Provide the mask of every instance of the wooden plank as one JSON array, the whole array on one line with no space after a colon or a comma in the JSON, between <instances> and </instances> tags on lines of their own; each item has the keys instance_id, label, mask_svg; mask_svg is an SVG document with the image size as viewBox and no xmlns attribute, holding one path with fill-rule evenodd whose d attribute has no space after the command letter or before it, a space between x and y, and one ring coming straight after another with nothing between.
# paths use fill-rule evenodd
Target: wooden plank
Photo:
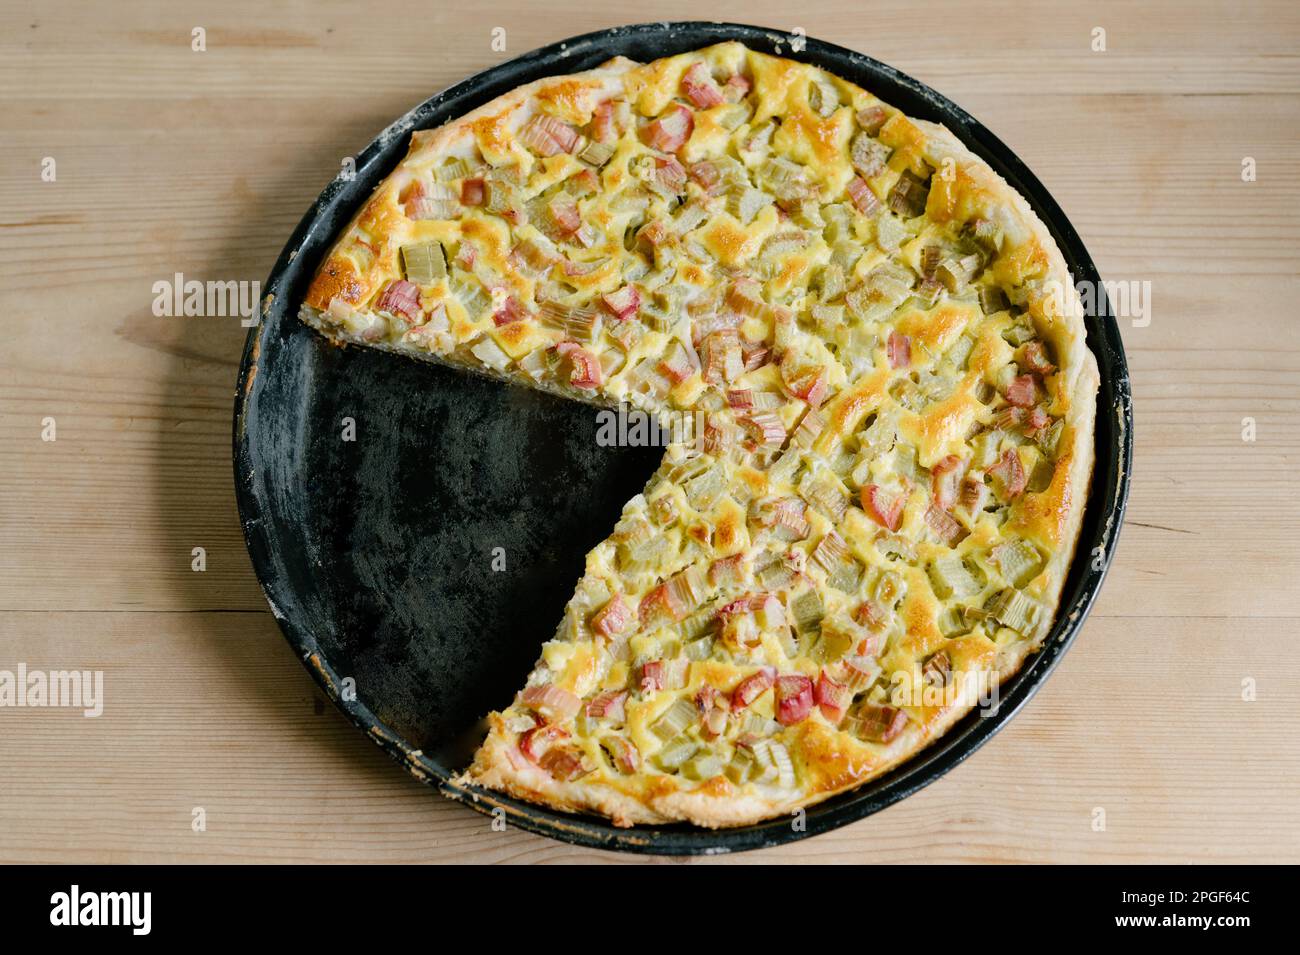
<instances>
[{"instance_id":1,"label":"wooden plank","mask_svg":"<svg viewBox=\"0 0 1300 955\"><path fill-rule=\"evenodd\" d=\"M88 5L84 15L57 18L11 10L1 20L7 55L0 63L0 95L21 99L17 92L37 84L47 97L73 100L154 97L175 99L253 91L262 98L317 101L321 92L353 94L356 89L405 92L432 87L431 77L446 84L561 37L647 19L699 18L699 5L679 0L657 3L652 11L630 0L612 0L598 8L574 2L552 2L543 10L518 2L483 4L470 15L442 6L421 10L417 29L376 31L373 24L409 22L410 8L389 0L361 7L335 4L308 11L232 3L218 9L157 1L134 6L131 19ZM1299 82L1294 42L1300 14L1284 0L1253 4L1248 18L1230 3L1164 0L1135 7L1117 0L1096 4L1030 4L1017 7L1010 31L1002 7L949 0L919 6L906 0L872 3L869 17L853 5L837 10L759 0L744 7L745 20L783 31L794 30L867 53L957 96L976 89L1020 98L1059 92L1147 93L1297 92ZM207 52L191 51L191 30L198 25L207 30ZM506 27L506 50L491 49L491 30ZM1093 52L1093 29L1106 29L1106 52Z\"/></svg>"},{"instance_id":2,"label":"wooden plank","mask_svg":"<svg viewBox=\"0 0 1300 955\"><path fill-rule=\"evenodd\" d=\"M317 696L314 685L281 639L269 613L118 613L95 615L93 631L83 613L0 613L0 635L32 669L103 669L105 708L98 719L56 709L9 709L1 736L0 861L366 861L574 861L601 856L517 831L493 832L488 819L417 784ZM1145 858L1258 862L1284 859L1300 839L1300 817L1289 810L1300 778L1289 722L1300 700L1300 666L1287 651L1290 636L1252 620L1145 620L1094 618L1037 698L980 752L933 786L878 815L842 830L770 852L738 856L736 861L1131 861ZM207 832L190 830L194 807L206 809ZM1241 701L1242 679L1258 683L1257 701ZM1105 809L1105 831L1093 831L1094 812Z\"/></svg>"}]
</instances>

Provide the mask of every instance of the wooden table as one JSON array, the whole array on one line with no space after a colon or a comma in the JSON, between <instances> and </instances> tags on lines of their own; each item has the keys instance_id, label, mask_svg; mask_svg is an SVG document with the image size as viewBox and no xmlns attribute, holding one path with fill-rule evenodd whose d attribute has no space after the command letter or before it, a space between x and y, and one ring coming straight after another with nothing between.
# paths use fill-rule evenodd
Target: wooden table
<instances>
[{"instance_id":1,"label":"wooden table","mask_svg":"<svg viewBox=\"0 0 1300 955\"><path fill-rule=\"evenodd\" d=\"M6 4L0 10L0 550L0 669L103 669L107 704L97 720L68 709L0 709L0 859L7 861L620 861L515 831L491 832L489 821L413 782L324 701L281 637L251 571L236 518L230 466L231 403L244 330L236 318L156 317L153 283L173 278L262 280L299 217L343 161L410 106L462 77L552 40L617 23L698 15L699 3L513 3L443 4L342 3L317 8L262 3ZM862 50L936 87L970 110L1019 153L1060 200L1108 279L1152 282L1151 322L1123 327L1136 393L1136 455L1128 519L1109 580L1073 651L1027 709L976 756L924 791L850 828L736 861L1300 861L1300 586L1300 319L1296 314L1300 233L1300 7L1293 3L1031 4L1012 28L993 26L1006 3L877 1L839 5L751 2L745 18ZM506 53L490 46L496 26L506 28ZM193 28L205 28L206 51L192 50ZM1244 158L1255 159L1257 181L1242 181ZM205 548L206 570L192 571L193 548ZM42 181L44 157L55 159L56 181ZM1106 52L1094 52L1094 28L1105 29ZM1242 441L1244 418L1254 419L1255 441Z\"/></svg>"}]
</instances>

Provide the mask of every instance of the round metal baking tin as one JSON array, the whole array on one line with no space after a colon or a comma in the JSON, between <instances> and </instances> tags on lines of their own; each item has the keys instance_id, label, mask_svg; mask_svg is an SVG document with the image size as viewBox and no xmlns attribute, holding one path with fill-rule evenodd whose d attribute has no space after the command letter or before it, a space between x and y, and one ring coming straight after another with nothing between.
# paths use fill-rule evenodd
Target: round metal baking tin
<instances>
[{"instance_id":1,"label":"round metal baking tin","mask_svg":"<svg viewBox=\"0 0 1300 955\"><path fill-rule=\"evenodd\" d=\"M1130 382L1120 336L1104 293L1095 296L1085 324L1101 375L1096 431L1096 463L1076 559L1065 585L1056 623L1042 650L1003 686L995 715L973 712L930 747L890 774L810 807L797 830L788 818L714 831L683 825L615 827L602 818L562 813L454 782L480 737L483 713L509 702L581 573L580 554L609 532L625 499L639 490L659 459L659 449L597 450L591 411L577 404L394 356L332 346L299 322L295 314L313 273L339 230L405 153L411 131L435 127L533 79L590 69L617 55L647 61L728 40L822 67L862 86L911 116L942 123L1022 194L1048 226L1076 280L1101 290L1098 273L1080 238L1049 193L1012 151L962 109L929 87L865 55L809 37L731 23L673 22L617 27L558 42L498 65L437 94L392 124L356 157L355 178L332 181L299 223L268 278L261 321L249 334L240 369L234 414L234 465L238 506L252 564L283 632L324 692L350 719L411 773L450 797L520 828L582 846L666 855L715 854L777 845L835 829L885 808L940 777L974 752L1020 710L1053 670L1078 633L1109 567L1127 498L1132 446ZM491 575L490 560L517 558L526 570ZM499 555L492 542L510 541Z\"/></svg>"}]
</instances>

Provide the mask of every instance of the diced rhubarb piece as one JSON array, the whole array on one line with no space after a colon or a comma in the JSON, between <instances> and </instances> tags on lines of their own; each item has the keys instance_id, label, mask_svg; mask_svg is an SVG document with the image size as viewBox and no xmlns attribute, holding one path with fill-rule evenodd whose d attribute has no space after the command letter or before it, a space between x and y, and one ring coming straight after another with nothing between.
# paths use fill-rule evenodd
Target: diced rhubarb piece
<instances>
[{"instance_id":1,"label":"diced rhubarb piece","mask_svg":"<svg viewBox=\"0 0 1300 955\"><path fill-rule=\"evenodd\" d=\"M413 283L403 280L394 280L388 284L375 303L376 310L386 311L394 315L401 314L413 322L418 322L422 316L419 288Z\"/></svg>"},{"instance_id":2,"label":"diced rhubarb piece","mask_svg":"<svg viewBox=\"0 0 1300 955\"><path fill-rule=\"evenodd\" d=\"M614 150L612 146L599 142L589 142L578 153L578 158L593 167L599 168L604 166L612 158ZM591 174L593 180L599 181L591 168L582 172ZM582 181L584 189L588 181L584 176Z\"/></svg>"},{"instance_id":3,"label":"diced rhubarb piece","mask_svg":"<svg viewBox=\"0 0 1300 955\"><path fill-rule=\"evenodd\" d=\"M407 217L413 220L445 220L454 218L460 213L459 192L450 186L442 183L430 183L420 178L412 184L404 192L401 199Z\"/></svg>"},{"instance_id":4,"label":"diced rhubarb piece","mask_svg":"<svg viewBox=\"0 0 1300 955\"><path fill-rule=\"evenodd\" d=\"M817 367L801 372L793 380L787 381L787 387L792 395L803 400L812 408L817 409L824 400L827 392L827 382L824 368Z\"/></svg>"},{"instance_id":5,"label":"diced rhubarb piece","mask_svg":"<svg viewBox=\"0 0 1300 955\"><path fill-rule=\"evenodd\" d=\"M571 781L587 774L589 770L584 763L581 752L574 747L566 746L556 746L547 750L538 762L539 767L556 779L562 781Z\"/></svg>"},{"instance_id":6,"label":"diced rhubarb piece","mask_svg":"<svg viewBox=\"0 0 1300 955\"><path fill-rule=\"evenodd\" d=\"M705 420L703 448L706 454L718 456L725 455L738 441L738 429L729 422L716 415L706 415Z\"/></svg>"},{"instance_id":7,"label":"diced rhubarb piece","mask_svg":"<svg viewBox=\"0 0 1300 955\"><path fill-rule=\"evenodd\" d=\"M888 161L892 152L890 148L872 138L864 132L854 136L850 146L850 161L854 169L863 180L870 180L886 170ZM871 198L874 212L874 194Z\"/></svg>"},{"instance_id":8,"label":"diced rhubarb piece","mask_svg":"<svg viewBox=\"0 0 1300 955\"><path fill-rule=\"evenodd\" d=\"M420 286L431 285L436 281L446 277L446 267L445 254L442 245L435 241L403 245L400 251L407 279Z\"/></svg>"},{"instance_id":9,"label":"diced rhubarb piece","mask_svg":"<svg viewBox=\"0 0 1300 955\"><path fill-rule=\"evenodd\" d=\"M710 569L710 582L717 586L738 583L744 578L744 563L745 555L741 553L729 557L716 559Z\"/></svg>"},{"instance_id":10,"label":"diced rhubarb piece","mask_svg":"<svg viewBox=\"0 0 1300 955\"><path fill-rule=\"evenodd\" d=\"M615 318L622 321L635 317L641 302L640 295L636 287L632 285L626 285L611 293L602 296L602 302Z\"/></svg>"},{"instance_id":11,"label":"diced rhubarb piece","mask_svg":"<svg viewBox=\"0 0 1300 955\"><path fill-rule=\"evenodd\" d=\"M576 714L581 706L581 701L576 695L553 684L544 684L527 688L522 695L522 702L541 716L548 722L561 722Z\"/></svg>"},{"instance_id":12,"label":"diced rhubarb piece","mask_svg":"<svg viewBox=\"0 0 1300 955\"><path fill-rule=\"evenodd\" d=\"M494 323L497 327L503 326L529 317L530 313L514 295L505 298L492 316Z\"/></svg>"},{"instance_id":13,"label":"diced rhubarb piece","mask_svg":"<svg viewBox=\"0 0 1300 955\"><path fill-rule=\"evenodd\" d=\"M715 384L733 380L744 372L738 335L734 329L724 329L709 334L703 342L702 368L704 381Z\"/></svg>"},{"instance_id":14,"label":"diced rhubarb piece","mask_svg":"<svg viewBox=\"0 0 1300 955\"><path fill-rule=\"evenodd\" d=\"M648 592L643 596L638 606L638 619L640 626L645 627L647 623L662 614L670 613L668 603L667 588L661 584Z\"/></svg>"},{"instance_id":15,"label":"diced rhubarb piece","mask_svg":"<svg viewBox=\"0 0 1300 955\"><path fill-rule=\"evenodd\" d=\"M987 608L990 615L1006 626L1026 636L1030 636L1041 623L1044 612L1044 606L1023 592L1012 588L1007 588L999 593Z\"/></svg>"},{"instance_id":16,"label":"diced rhubarb piece","mask_svg":"<svg viewBox=\"0 0 1300 955\"><path fill-rule=\"evenodd\" d=\"M891 496L887 491L875 484L868 484L861 489L861 502L864 509L875 521L892 532L896 532L901 524L907 497L906 492Z\"/></svg>"},{"instance_id":17,"label":"diced rhubarb piece","mask_svg":"<svg viewBox=\"0 0 1300 955\"><path fill-rule=\"evenodd\" d=\"M720 619L747 614L751 612L751 596L744 596L725 604L716 611L715 616Z\"/></svg>"},{"instance_id":18,"label":"diced rhubarb piece","mask_svg":"<svg viewBox=\"0 0 1300 955\"><path fill-rule=\"evenodd\" d=\"M854 620L873 631L881 631L889 621L891 613L874 601L868 599L857 610L854 615Z\"/></svg>"},{"instance_id":19,"label":"diced rhubarb piece","mask_svg":"<svg viewBox=\"0 0 1300 955\"><path fill-rule=\"evenodd\" d=\"M1009 304L1006 295L998 286L979 286L978 295L981 308L986 315L995 313L1007 309Z\"/></svg>"},{"instance_id":20,"label":"diced rhubarb piece","mask_svg":"<svg viewBox=\"0 0 1300 955\"><path fill-rule=\"evenodd\" d=\"M830 530L823 537L811 555L811 559L828 574L832 574L843 565L851 559L847 546L843 538L834 530Z\"/></svg>"},{"instance_id":21,"label":"diced rhubarb piece","mask_svg":"<svg viewBox=\"0 0 1300 955\"><path fill-rule=\"evenodd\" d=\"M725 102L722 92L710 73L707 65L702 62L696 62L687 69L682 79L682 93L698 109L707 109L720 105Z\"/></svg>"},{"instance_id":22,"label":"diced rhubarb piece","mask_svg":"<svg viewBox=\"0 0 1300 955\"><path fill-rule=\"evenodd\" d=\"M774 685L776 674L775 668L765 667L742 680L732 692L731 703L733 710L745 709L764 692Z\"/></svg>"},{"instance_id":23,"label":"diced rhubarb piece","mask_svg":"<svg viewBox=\"0 0 1300 955\"><path fill-rule=\"evenodd\" d=\"M928 183L909 169L905 169L889 194L889 206L892 211L901 216L911 218L918 216L925 212L929 191Z\"/></svg>"},{"instance_id":24,"label":"diced rhubarb piece","mask_svg":"<svg viewBox=\"0 0 1300 955\"><path fill-rule=\"evenodd\" d=\"M728 709L719 706L715 706L704 713L701 719L701 727L703 735L710 739L715 739L723 734L726 730L728 715Z\"/></svg>"},{"instance_id":25,"label":"diced rhubarb piece","mask_svg":"<svg viewBox=\"0 0 1300 955\"><path fill-rule=\"evenodd\" d=\"M672 576L665 582L667 607L675 620L681 620L689 609L697 605L704 595L705 571L699 567L690 567L685 570ZM691 496L690 483L687 487L688 497Z\"/></svg>"},{"instance_id":26,"label":"diced rhubarb piece","mask_svg":"<svg viewBox=\"0 0 1300 955\"><path fill-rule=\"evenodd\" d=\"M430 185L427 179L419 178L412 182L403 189L399 196L399 202L404 205L409 204L418 199L430 195Z\"/></svg>"},{"instance_id":27,"label":"diced rhubarb piece","mask_svg":"<svg viewBox=\"0 0 1300 955\"><path fill-rule=\"evenodd\" d=\"M636 234L636 241L641 250L653 259L657 248L665 243L670 238L670 231L667 225L660 219L654 219L641 227Z\"/></svg>"},{"instance_id":28,"label":"diced rhubarb piece","mask_svg":"<svg viewBox=\"0 0 1300 955\"><path fill-rule=\"evenodd\" d=\"M933 502L927 510L924 516L927 525L946 546L953 547L967 536L965 528L945 510Z\"/></svg>"},{"instance_id":29,"label":"diced rhubarb piece","mask_svg":"<svg viewBox=\"0 0 1300 955\"><path fill-rule=\"evenodd\" d=\"M663 689L666 685L666 673L664 660L648 661L642 665L640 677L640 689L642 693L649 693Z\"/></svg>"},{"instance_id":30,"label":"diced rhubarb piece","mask_svg":"<svg viewBox=\"0 0 1300 955\"><path fill-rule=\"evenodd\" d=\"M519 739L519 749L527 759L537 764L551 743L568 737L568 732L558 725L550 724L543 724L527 731Z\"/></svg>"},{"instance_id":31,"label":"diced rhubarb piece","mask_svg":"<svg viewBox=\"0 0 1300 955\"><path fill-rule=\"evenodd\" d=\"M415 221L426 220L449 220L455 218L459 211L457 202L447 199L424 197L419 197L408 202L404 207L407 217Z\"/></svg>"},{"instance_id":32,"label":"diced rhubarb piece","mask_svg":"<svg viewBox=\"0 0 1300 955\"><path fill-rule=\"evenodd\" d=\"M1008 448L1003 453L995 465L988 471L1001 483L1007 497L1013 498L1024 492L1027 482L1027 476L1016 449Z\"/></svg>"},{"instance_id":33,"label":"diced rhubarb piece","mask_svg":"<svg viewBox=\"0 0 1300 955\"><path fill-rule=\"evenodd\" d=\"M601 740L602 747L609 753L616 768L623 774L631 774L636 772L641 762L639 750L634 743L620 735L610 735Z\"/></svg>"},{"instance_id":34,"label":"diced rhubarb piece","mask_svg":"<svg viewBox=\"0 0 1300 955\"><path fill-rule=\"evenodd\" d=\"M756 280L748 277L743 276L735 279L726 291L725 304L739 315L746 317L755 317L761 314L765 306L761 286Z\"/></svg>"},{"instance_id":35,"label":"diced rhubarb piece","mask_svg":"<svg viewBox=\"0 0 1300 955\"><path fill-rule=\"evenodd\" d=\"M467 206L478 206L484 204L485 194L485 182L482 178L464 179L461 186L461 194L460 199L461 203Z\"/></svg>"},{"instance_id":36,"label":"diced rhubarb piece","mask_svg":"<svg viewBox=\"0 0 1300 955\"><path fill-rule=\"evenodd\" d=\"M772 356L771 350L761 345L747 345L742 343L742 357L745 370L750 371L756 370L769 362Z\"/></svg>"},{"instance_id":37,"label":"diced rhubarb piece","mask_svg":"<svg viewBox=\"0 0 1300 955\"><path fill-rule=\"evenodd\" d=\"M718 612L717 617L719 621L718 636L724 643L736 648L747 649L757 646L762 638L754 615L750 612L747 600L743 599L734 602Z\"/></svg>"},{"instance_id":38,"label":"diced rhubarb piece","mask_svg":"<svg viewBox=\"0 0 1300 955\"><path fill-rule=\"evenodd\" d=\"M888 118L888 113L885 107L877 105L856 112L856 120L859 126L869 135L876 136Z\"/></svg>"},{"instance_id":39,"label":"diced rhubarb piece","mask_svg":"<svg viewBox=\"0 0 1300 955\"><path fill-rule=\"evenodd\" d=\"M717 688L709 684L704 684L697 692L694 699L695 703L701 714L705 713L712 709L716 702L725 699Z\"/></svg>"},{"instance_id":40,"label":"diced rhubarb piece","mask_svg":"<svg viewBox=\"0 0 1300 955\"><path fill-rule=\"evenodd\" d=\"M677 384L694 375L695 369L682 345L678 342L670 351L667 357L659 363L659 369Z\"/></svg>"},{"instance_id":41,"label":"diced rhubarb piece","mask_svg":"<svg viewBox=\"0 0 1300 955\"><path fill-rule=\"evenodd\" d=\"M572 235L572 240L584 249L589 249L595 246L602 238L602 233L589 223L585 223ZM599 267L599 263L591 263L582 266L574 265L566 266L566 273L573 275L580 275L595 270Z\"/></svg>"},{"instance_id":42,"label":"diced rhubarb piece","mask_svg":"<svg viewBox=\"0 0 1300 955\"><path fill-rule=\"evenodd\" d=\"M1026 374L1014 378L1007 388L1006 395L1008 402L1016 407L1025 408L1030 408L1036 403L1038 396L1038 389L1035 376L1031 374Z\"/></svg>"},{"instance_id":43,"label":"diced rhubarb piece","mask_svg":"<svg viewBox=\"0 0 1300 955\"><path fill-rule=\"evenodd\" d=\"M587 716L599 719L608 719L621 724L625 719L625 705L629 692L625 690L615 691L611 690L600 693L587 702L585 710Z\"/></svg>"},{"instance_id":44,"label":"diced rhubarb piece","mask_svg":"<svg viewBox=\"0 0 1300 955\"><path fill-rule=\"evenodd\" d=\"M922 670L922 675L925 682L931 686L940 687L946 686L951 681L952 671L951 659L947 651L941 651L931 656L925 663Z\"/></svg>"},{"instance_id":45,"label":"diced rhubarb piece","mask_svg":"<svg viewBox=\"0 0 1300 955\"><path fill-rule=\"evenodd\" d=\"M729 77L724 85L724 97L731 102L738 102L751 92L752 84L748 78L740 74L734 74Z\"/></svg>"},{"instance_id":46,"label":"diced rhubarb piece","mask_svg":"<svg viewBox=\"0 0 1300 955\"><path fill-rule=\"evenodd\" d=\"M673 153L682 148L689 139L694 129L694 115L690 109L680 104L673 104L659 117L642 128L642 139L651 147L665 153Z\"/></svg>"},{"instance_id":47,"label":"diced rhubarb piece","mask_svg":"<svg viewBox=\"0 0 1300 955\"><path fill-rule=\"evenodd\" d=\"M1031 371L1045 376L1051 374L1055 371L1055 367L1048 358L1044 343L1037 340L1025 343L1023 355L1023 365Z\"/></svg>"},{"instance_id":48,"label":"diced rhubarb piece","mask_svg":"<svg viewBox=\"0 0 1300 955\"><path fill-rule=\"evenodd\" d=\"M1025 420L1025 428L1026 432L1032 434L1046 427L1050 420L1050 416L1044 408L1040 406L1035 406L1029 413Z\"/></svg>"},{"instance_id":49,"label":"diced rhubarb piece","mask_svg":"<svg viewBox=\"0 0 1300 955\"><path fill-rule=\"evenodd\" d=\"M600 386L602 379L601 369L598 358L575 342L563 341L556 346L557 353L567 358L572 365L570 384L577 388L594 389Z\"/></svg>"},{"instance_id":50,"label":"diced rhubarb piece","mask_svg":"<svg viewBox=\"0 0 1300 955\"><path fill-rule=\"evenodd\" d=\"M926 277L933 277L936 269L942 260L943 250L939 245L928 245L921 250L920 259L921 273Z\"/></svg>"},{"instance_id":51,"label":"diced rhubarb piece","mask_svg":"<svg viewBox=\"0 0 1300 955\"><path fill-rule=\"evenodd\" d=\"M853 719L853 731L863 739L883 744L892 741L905 727L908 721L907 713L900 708L863 701L855 711Z\"/></svg>"},{"instance_id":52,"label":"diced rhubarb piece","mask_svg":"<svg viewBox=\"0 0 1300 955\"><path fill-rule=\"evenodd\" d=\"M685 168L675 156L655 157L654 180L666 190L672 193L681 194L686 191L687 174Z\"/></svg>"},{"instance_id":53,"label":"diced rhubarb piece","mask_svg":"<svg viewBox=\"0 0 1300 955\"><path fill-rule=\"evenodd\" d=\"M551 244L540 242L536 239L526 238L519 241L507 257L511 265L529 274L535 274L544 272L561 259Z\"/></svg>"},{"instance_id":54,"label":"diced rhubarb piece","mask_svg":"<svg viewBox=\"0 0 1300 955\"><path fill-rule=\"evenodd\" d=\"M1014 587L1023 587L1035 576L1039 573L1043 563L1041 555L1033 545L1022 539L1013 539L991 548L991 556L1002 577Z\"/></svg>"},{"instance_id":55,"label":"diced rhubarb piece","mask_svg":"<svg viewBox=\"0 0 1300 955\"><path fill-rule=\"evenodd\" d=\"M573 196L566 193L558 193L546 205L546 215L550 224L559 235L566 236L571 235L579 230L583 224L577 203Z\"/></svg>"},{"instance_id":56,"label":"diced rhubarb piece","mask_svg":"<svg viewBox=\"0 0 1300 955\"><path fill-rule=\"evenodd\" d=\"M701 729L707 738L717 738L725 731L730 707L727 697L723 695L713 686L706 684L695 695L695 704L701 715Z\"/></svg>"},{"instance_id":57,"label":"diced rhubarb piece","mask_svg":"<svg viewBox=\"0 0 1300 955\"><path fill-rule=\"evenodd\" d=\"M590 127L592 138L599 143L609 145L614 143L619 136L613 100L606 100L598 105L594 110Z\"/></svg>"},{"instance_id":58,"label":"diced rhubarb piece","mask_svg":"<svg viewBox=\"0 0 1300 955\"><path fill-rule=\"evenodd\" d=\"M790 497L766 501L759 506L759 518L762 524L772 528L774 535L784 540L793 541L805 538L810 533L810 525L806 517L806 505L800 498Z\"/></svg>"},{"instance_id":59,"label":"diced rhubarb piece","mask_svg":"<svg viewBox=\"0 0 1300 955\"><path fill-rule=\"evenodd\" d=\"M823 670L820 674L814 690L814 699L825 718L834 725L839 725L854 695L848 685L834 680Z\"/></svg>"},{"instance_id":60,"label":"diced rhubarb piece","mask_svg":"<svg viewBox=\"0 0 1300 955\"><path fill-rule=\"evenodd\" d=\"M969 477L963 481L960 502L962 506L974 517L978 517L982 512L989 490L982 480Z\"/></svg>"},{"instance_id":61,"label":"diced rhubarb piece","mask_svg":"<svg viewBox=\"0 0 1300 955\"><path fill-rule=\"evenodd\" d=\"M585 168L569 177L565 182L566 191L577 197L587 197L598 191L600 187L600 178L593 169Z\"/></svg>"},{"instance_id":62,"label":"diced rhubarb piece","mask_svg":"<svg viewBox=\"0 0 1300 955\"><path fill-rule=\"evenodd\" d=\"M592 626L593 630L604 637L611 638L624 631L631 620L632 611L623 600L621 593L616 593L592 619Z\"/></svg>"},{"instance_id":63,"label":"diced rhubarb piece","mask_svg":"<svg viewBox=\"0 0 1300 955\"><path fill-rule=\"evenodd\" d=\"M930 277L923 280L912 292L925 308L931 308L936 304L943 292L943 285L934 278Z\"/></svg>"},{"instance_id":64,"label":"diced rhubarb piece","mask_svg":"<svg viewBox=\"0 0 1300 955\"><path fill-rule=\"evenodd\" d=\"M776 719L783 725L793 725L799 723L808 716L814 703L813 681L808 677L803 675L784 675L777 678L775 683L776 695Z\"/></svg>"},{"instance_id":65,"label":"diced rhubarb piece","mask_svg":"<svg viewBox=\"0 0 1300 955\"><path fill-rule=\"evenodd\" d=\"M883 637L873 636L862 641L859 645L857 654L845 658L841 663L840 674L849 691L850 699L855 694L870 688L883 672L882 668L874 658L883 646Z\"/></svg>"},{"instance_id":66,"label":"diced rhubarb piece","mask_svg":"<svg viewBox=\"0 0 1300 955\"><path fill-rule=\"evenodd\" d=\"M848 184L847 189L851 201L855 208L863 215L873 215L880 206L880 202L868 185L862 178L855 176Z\"/></svg>"},{"instance_id":67,"label":"diced rhubarb piece","mask_svg":"<svg viewBox=\"0 0 1300 955\"><path fill-rule=\"evenodd\" d=\"M895 369L909 367L911 360L911 341L909 336L903 335L895 330L890 333L887 342L887 356L891 367Z\"/></svg>"},{"instance_id":68,"label":"diced rhubarb piece","mask_svg":"<svg viewBox=\"0 0 1300 955\"><path fill-rule=\"evenodd\" d=\"M965 461L956 455L948 455L935 463L931 468L933 500L941 509L949 509L957 502L961 481L965 471Z\"/></svg>"},{"instance_id":69,"label":"diced rhubarb piece","mask_svg":"<svg viewBox=\"0 0 1300 955\"><path fill-rule=\"evenodd\" d=\"M727 389L726 396L728 405L731 409L747 412L753 409L754 404L753 391L747 388L739 389Z\"/></svg>"},{"instance_id":70,"label":"diced rhubarb piece","mask_svg":"<svg viewBox=\"0 0 1300 955\"><path fill-rule=\"evenodd\" d=\"M707 192L711 192L719 183L721 179L717 166L712 160L702 160L691 165L688 171L689 178Z\"/></svg>"},{"instance_id":71,"label":"diced rhubarb piece","mask_svg":"<svg viewBox=\"0 0 1300 955\"><path fill-rule=\"evenodd\" d=\"M555 117L540 112L526 123L519 131L519 139L531 150L541 156L547 157L563 153L572 153L580 145L582 137L572 126Z\"/></svg>"},{"instance_id":72,"label":"diced rhubarb piece","mask_svg":"<svg viewBox=\"0 0 1300 955\"><path fill-rule=\"evenodd\" d=\"M691 661L685 658L678 658L665 662L665 685L667 689L681 689L685 687L688 681Z\"/></svg>"},{"instance_id":73,"label":"diced rhubarb piece","mask_svg":"<svg viewBox=\"0 0 1300 955\"><path fill-rule=\"evenodd\" d=\"M769 450L781 447L786 438L786 430L779 416L773 412L763 412L746 417L743 422L755 435L755 439L760 446Z\"/></svg>"},{"instance_id":74,"label":"diced rhubarb piece","mask_svg":"<svg viewBox=\"0 0 1300 955\"><path fill-rule=\"evenodd\" d=\"M1003 431L1011 431L1021 426L1025 421L1028 412L1023 408L1009 405L994 412L993 423L996 428Z\"/></svg>"}]
</instances>

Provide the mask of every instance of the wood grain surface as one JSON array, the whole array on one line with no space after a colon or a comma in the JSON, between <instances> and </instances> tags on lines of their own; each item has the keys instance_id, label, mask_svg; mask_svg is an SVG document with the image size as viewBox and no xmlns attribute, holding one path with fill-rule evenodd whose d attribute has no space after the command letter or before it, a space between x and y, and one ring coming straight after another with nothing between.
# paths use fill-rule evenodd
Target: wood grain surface
<instances>
[{"instance_id":1,"label":"wood grain surface","mask_svg":"<svg viewBox=\"0 0 1300 955\"><path fill-rule=\"evenodd\" d=\"M235 511L230 464L231 407L244 333L238 318L155 317L153 283L173 277L262 281L301 214L351 154L414 104L455 81L549 41L619 23L711 15L805 33L868 53L936 87L972 112L1024 158L1066 209L1107 279L1151 283L1150 322L1121 322L1135 387L1136 447L1130 508L1111 575L1076 645L1036 698L995 740L940 781L884 812L833 833L730 862L1147 861L1300 861L1300 478L1300 7L1293 3L1014 4L965 2L801 3L751 2L742 10L689 3L278 4L234 2L7 3L0 13L0 669L103 669L106 709L96 720L69 709L0 708L0 861L484 861L631 861L489 826L489 821L413 782L324 701L279 634L248 564ZM492 28L506 29L506 52L491 49ZM206 549L206 571L191 570L193 547ZM206 30L206 51L191 49L194 28ZM55 159L56 180L42 180L45 158Z\"/></svg>"}]
</instances>

